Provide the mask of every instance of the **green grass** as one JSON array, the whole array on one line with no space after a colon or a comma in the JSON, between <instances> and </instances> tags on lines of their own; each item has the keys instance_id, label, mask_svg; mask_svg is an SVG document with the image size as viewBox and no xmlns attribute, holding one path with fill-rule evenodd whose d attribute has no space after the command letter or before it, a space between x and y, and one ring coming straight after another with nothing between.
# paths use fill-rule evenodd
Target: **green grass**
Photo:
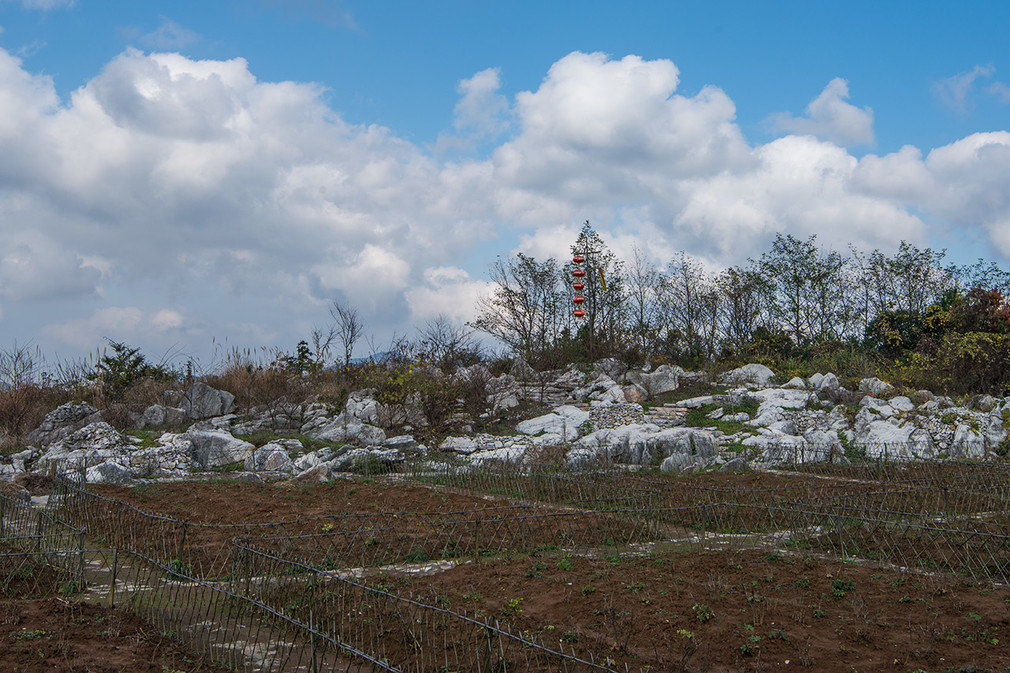
<instances>
[{"instance_id":1,"label":"green grass","mask_svg":"<svg viewBox=\"0 0 1010 673\"><path fill-rule=\"evenodd\" d=\"M136 448L154 448L160 446L157 441L164 432L161 430L130 430L125 433L128 437L132 437L140 440L140 443L136 445Z\"/></svg>"},{"instance_id":2,"label":"green grass","mask_svg":"<svg viewBox=\"0 0 1010 673\"><path fill-rule=\"evenodd\" d=\"M643 407L647 409L663 405L669 403L679 402L684 400L707 395L718 395L723 394L729 389L725 386L697 381L692 381L683 385L676 390L653 397L643 404Z\"/></svg>"},{"instance_id":3,"label":"green grass","mask_svg":"<svg viewBox=\"0 0 1010 673\"><path fill-rule=\"evenodd\" d=\"M748 428L743 421L736 421L730 422L719 419L706 418L708 414L721 406L713 403L689 410L686 416L684 426L689 427L713 427L727 434L735 434ZM752 416L756 411L758 407L757 403L748 399L746 402L733 406L727 405L723 407L725 415L745 412Z\"/></svg>"},{"instance_id":4,"label":"green grass","mask_svg":"<svg viewBox=\"0 0 1010 673\"><path fill-rule=\"evenodd\" d=\"M322 448L331 447L337 447L341 443L327 442L296 433L281 433L265 431L255 433L234 435L238 438L251 443L257 446L261 446L270 442L283 439L294 439L299 441L307 452L311 452Z\"/></svg>"}]
</instances>

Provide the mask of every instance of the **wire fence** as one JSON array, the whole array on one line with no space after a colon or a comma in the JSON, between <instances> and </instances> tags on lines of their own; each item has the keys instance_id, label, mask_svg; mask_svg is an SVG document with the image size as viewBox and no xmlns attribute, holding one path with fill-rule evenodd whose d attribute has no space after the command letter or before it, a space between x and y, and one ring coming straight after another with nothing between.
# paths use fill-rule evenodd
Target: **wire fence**
<instances>
[{"instance_id":1,"label":"wire fence","mask_svg":"<svg viewBox=\"0 0 1010 673\"><path fill-rule=\"evenodd\" d=\"M70 593L83 585L83 564L84 532L68 524L44 510L32 507L30 502L13 499L0 495L0 594L28 597L36 595L51 595L61 588Z\"/></svg>"},{"instance_id":2,"label":"wire fence","mask_svg":"<svg viewBox=\"0 0 1010 673\"><path fill-rule=\"evenodd\" d=\"M321 516L267 523L206 524L163 516L88 490L79 477L57 479L46 510L0 499L0 578L18 575L17 558L52 567L102 601L129 605L164 630L207 650L234 667L254 671L607 671L613 665L599 654L542 642L510 621L453 609L433 591L415 597L374 581L377 572L437 571L465 561L529 554L594 554L663 548L682 550L766 548L858 560L917 572L950 573L984 582L1010 583L1010 463L1002 460L970 461L898 460L813 464L803 458L774 472L745 475L673 475L612 465L582 471L493 465L462 468L453 462L413 464L396 477L435 488L500 495L505 501L459 511L383 512ZM0 579L0 588L16 586L12 580Z\"/></svg>"}]
</instances>

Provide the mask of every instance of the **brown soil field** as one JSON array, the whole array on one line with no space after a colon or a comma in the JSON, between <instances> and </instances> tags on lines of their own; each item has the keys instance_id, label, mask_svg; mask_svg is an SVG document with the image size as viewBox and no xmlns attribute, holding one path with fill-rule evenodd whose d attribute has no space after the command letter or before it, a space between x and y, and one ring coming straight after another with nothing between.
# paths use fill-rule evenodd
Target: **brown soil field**
<instances>
[{"instance_id":1,"label":"brown soil field","mask_svg":"<svg viewBox=\"0 0 1010 673\"><path fill-rule=\"evenodd\" d=\"M939 474L926 468L902 471L901 486L873 481L871 473L824 476L790 473L699 474L681 478L650 474L604 476L596 486L572 480L542 481L524 493L522 479L490 480L476 491L411 483L401 477L345 480L317 485L252 484L223 481L151 484L133 488L104 486L93 491L149 513L190 522L177 555L207 577L225 572L232 538L253 538L253 546L323 567L371 566L365 581L377 588L434 605L493 618L575 654L634 671L756 671L801 668L819 671L889 671L941 673L1008 670L1007 640L1010 636L1010 588L977 583L940 570L958 570L951 561L910 569L842 561L819 554L834 549L829 532L804 544L804 551L764 548L704 551L685 543L632 544L688 532L692 514L649 523L647 531L631 527L616 501L590 510L595 493L657 493L659 507L706 508L703 516L730 532L766 532L790 522L759 510L769 504L787 508L792 502L853 503L853 508L885 502L900 511L983 511L1002 497L990 489L992 477L958 466ZM904 535L894 554L882 549L869 533L845 551L896 562L914 554L921 542ZM379 569L382 563L422 562L439 558L459 560L460 565L424 574ZM170 559L179 530L173 521L161 527L163 549L154 557ZM37 612L66 621L66 604L39 598ZM579 505L531 502L538 491ZM0 643L42 640L42 636L16 639L0 625ZM756 505L753 517L746 508L718 508L724 501ZM760 545L757 536L745 535L734 546ZM385 644L385 654L396 660L396 644ZM972 488L947 488L946 483L971 482ZM0 671L7 662L0 647Z\"/></svg>"},{"instance_id":2,"label":"brown soil field","mask_svg":"<svg viewBox=\"0 0 1010 673\"><path fill-rule=\"evenodd\" d=\"M373 579L454 607L492 615L584 655L609 658L621 671L626 663L632 670L753 671L804 668L819 671L924 671L1005 670L1010 629L1010 591L941 576L907 573L766 551L753 550L737 552L677 552L638 557L545 556L511 560L493 559L463 564L448 571L422 578Z\"/></svg>"},{"instance_id":3,"label":"brown soil field","mask_svg":"<svg viewBox=\"0 0 1010 673\"><path fill-rule=\"evenodd\" d=\"M202 656L161 635L142 619L126 611L52 597L29 599L4 599L0 605L0 670L12 673L165 673L169 671L184 671L188 673L224 673L229 669L207 664Z\"/></svg>"},{"instance_id":4,"label":"brown soil field","mask_svg":"<svg viewBox=\"0 0 1010 673\"><path fill-rule=\"evenodd\" d=\"M228 480L155 483L133 487L105 485L93 487L95 493L127 502L142 510L195 523L220 525L273 523L347 514L389 512L439 512L462 511L497 504L479 495L467 495L389 480L341 479L329 483L306 485L292 485L286 482L267 484L253 484Z\"/></svg>"}]
</instances>

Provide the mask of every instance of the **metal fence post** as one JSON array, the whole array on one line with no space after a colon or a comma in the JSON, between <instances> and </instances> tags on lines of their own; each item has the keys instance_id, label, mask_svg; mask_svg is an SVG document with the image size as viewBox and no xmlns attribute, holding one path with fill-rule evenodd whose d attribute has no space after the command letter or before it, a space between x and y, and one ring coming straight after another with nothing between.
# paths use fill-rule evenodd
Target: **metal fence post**
<instances>
[{"instance_id":1,"label":"metal fence post","mask_svg":"<svg viewBox=\"0 0 1010 673\"><path fill-rule=\"evenodd\" d=\"M114 607L114 602L117 576L118 560L118 546L113 548L113 557L111 569L110 590L109 588L108 604L110 608Z\"/></svg>"}]
</instances>

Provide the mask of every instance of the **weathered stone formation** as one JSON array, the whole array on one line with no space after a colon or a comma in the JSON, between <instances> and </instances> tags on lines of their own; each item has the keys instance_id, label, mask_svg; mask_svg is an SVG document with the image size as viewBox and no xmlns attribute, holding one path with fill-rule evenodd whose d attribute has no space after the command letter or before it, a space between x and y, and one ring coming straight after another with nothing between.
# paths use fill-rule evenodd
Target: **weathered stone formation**
<instances>
[{"instance_id":1,"label":"weathered stone formation","mask_svg":"<svg viewBox=\"0 0 1010 673\"><path fill-rule=\"evenodd\" d=\"M630 466L656 466L663 470L738 469L808 461L844 462L855 456L890 460L987 458L1008 449L1005 414L1010 408L1005 400L983 394L961 403L923 391L901 396L890 384L875 378L862 379L856 391L847 391L830 371L773 385L774 372L759 364L746 365L721 376L729 391L655 405L647 411L632 399L650 399L678 390L680 379L701 379L707 374L673 367L630 369L616 360L600 360L589 377L576 367L540 373L517 360L510 373L495 378L479 364L454 373L458 380L485 387L490 414L516 406L521 398L559 399L550 413L518 422L513 436L475 434L465 429L445 439L434 454L408 434L388 435L425 422L416 400L395 408L377 402L375 390L355 390L341 409L325 403L293 404L282 399L263 407L236 411L233 396L200 383L145 410L137 419L137 427L170 429L153 442L121 434L87 403L73 402L55 408L29 436L35 443L0 459L0 480L6 481L29 470L74 469L89 482L124 483L137 479L185 478L207 471L243 469L242 479L295 478L302 482L324 480L346 471L386 471L414 458L450 463L460 470L473 465L509 465L521 470L546 458L579 469L614 463ZM329 445L308 453L298 438L265 440L256 445L242 438L259 432L299 434ZM682 427L689 413L695 425L700 416L703 427Z\"/></svg>"}]
</instances>

